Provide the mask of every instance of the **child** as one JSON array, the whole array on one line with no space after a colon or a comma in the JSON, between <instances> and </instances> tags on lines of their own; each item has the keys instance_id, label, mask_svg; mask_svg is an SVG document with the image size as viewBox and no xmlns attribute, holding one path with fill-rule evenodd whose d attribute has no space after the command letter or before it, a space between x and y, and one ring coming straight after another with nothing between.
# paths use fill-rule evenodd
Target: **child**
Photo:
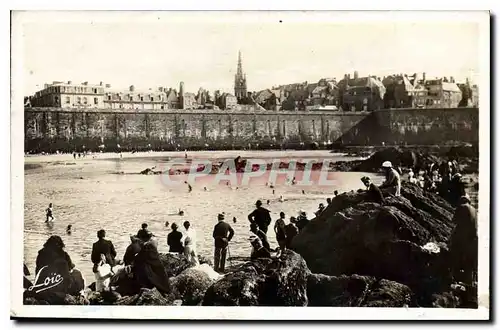
<instances>
[{"instance_id":1,"label":"child","mask_svg":"<svg viewBox=\"0 0 500 330\"><path fill-rule=\"evenodd\" d=\"M50 203L48 208L46 210L46 222L45 220L46 224L49 220L50 217L50 221L53 221L54 220L53 213L53 208L52 203Z\"/></svg>"}]
</instances>

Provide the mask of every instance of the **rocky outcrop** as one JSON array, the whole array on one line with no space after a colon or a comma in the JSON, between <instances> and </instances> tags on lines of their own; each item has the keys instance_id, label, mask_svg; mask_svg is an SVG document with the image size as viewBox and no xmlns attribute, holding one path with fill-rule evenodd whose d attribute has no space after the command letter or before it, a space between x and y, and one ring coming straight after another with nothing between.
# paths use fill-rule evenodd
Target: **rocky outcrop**
<instances>
[{"instance_id":1,"label":"rocky outcrop","mask_svg":"<svg viewBox=\"0 0 500 330\"><path fill-rule=\"evenodd\" d=\"M304 257L311 271L336 276L357 274L395 281L408 286L415 294L418 305L432 306L432 294L445 291L451 283L448 267L447 243L453 227L452 218L453 208L445 201L435 194L426 192L414 185L403 184L401 197L388 197L384 205L373 203L368 201L366 192L347 193L337 196L322 214L311 221L299 235L294 238L291 248ZM431 241L440 249L439 253L423 247Z\"/></svg>"},{"instance_id":2,"label":"rocky outcrop","mask_svg":"<svg viewBox=\"0 0 500 330\"><path fill-rule=\"evenodd\" d=\"M203 301L204 306L308 306L307 293L307 279L310 272L305 262L301 256L291 251L286 251L280 258L268 259L259 259L244 264L239 268L233 272L228 274L208 288Z\"/></svg>"},{"instance_id":3,"label":"rocky outcrop","mask_svg":"<svg viewBox=\"0 0 500 330\"><path fill-rule=\"evenodd\" d=\"M182 301L182 305L186 305L190 306L199 305L202 301L206 291L213 283L221 277L221 276L214 271L211 267L206 264L203 264L196 267L186 269L177 276L170 278L170 285L172 289L171 293L175 298Z\"/></svg>"},{"instance_id":4,"label":"rocky outcrop","mask_svg":"<svg viewBox=\"0 0 500 330\"><path fill-rule=\"evenodd\" d=\"M331 276L311 273L302 257L293 251L287 250L278 259L260 259L246 263L232 273L226 275L220 280L214 283L206 292L203 302L203 306L322 306L353 307L370 306L397 307L410 306L412 301L412 292L407 286L388 280L377 280L373 277L353 275L347 276Z\"/></svg>"}]
</instances>

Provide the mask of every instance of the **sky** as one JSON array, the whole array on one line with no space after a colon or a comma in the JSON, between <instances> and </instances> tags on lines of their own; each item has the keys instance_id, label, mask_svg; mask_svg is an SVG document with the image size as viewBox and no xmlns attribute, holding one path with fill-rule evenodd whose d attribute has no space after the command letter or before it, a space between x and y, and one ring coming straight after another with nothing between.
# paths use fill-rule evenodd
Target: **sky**
<instances>
[{"instance_id":1,"label":"sky","mask_svg":"<svg viewBox=\"0 0 500 330\"><path fill-rule=\"evenodd\" d=\"M479 25L473 20L436 18L431 20L426 14L415 17L388 16L384 17L343 16L336 14L316 14L300 12L255 12L225 13L147 12L22 12L13 16L13 38L17 38L18 48L13 47L13 55L22 58L21 72L25 95L30 95L52 81L66 81L111 84L113 89L127 89L131 84L141 91L161 86L179 89L179 81L184 81L185 91L196 92L202 87L212 92L217 89L232 93L237 64L238 51L242 51L243 65L249 91L257 91L276 85L307 81L316 82L321 78L343 78L344 74L358 71L360 76L426 72L427 77L453 76L458 81L465 81L466 76L475 81L479 74Z\"/></svg>"}]
</instances>

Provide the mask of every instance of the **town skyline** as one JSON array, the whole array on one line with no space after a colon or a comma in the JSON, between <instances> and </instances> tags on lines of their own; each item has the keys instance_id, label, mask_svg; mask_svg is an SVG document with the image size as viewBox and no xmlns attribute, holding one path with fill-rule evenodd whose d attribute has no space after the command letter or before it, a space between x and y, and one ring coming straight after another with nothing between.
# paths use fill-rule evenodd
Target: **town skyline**
<instances>
[{"instance_id":1,"label":"town skyline","mask_svg":"<svg viewBox=\"0 0 500 330\"><path fill-rule=\"evenodd\" d=\"M280 85L303 82L315 82L322 78L342 79L345 74L357 71L360 76L375 75L409 74L426 72L429 78L451 76L457 81L463 81L467 78L476 83L479 72L479 57L477 52L478 26L474 23L451 21L413 24L409 22L350 24L333 24L329 22L299 22L286 18L281 23L264 19L262 23L230 20L227 24L209 19L197 23L192 20L181 21L171 13L159 12L157 22L145 19L130 23L113 22L113 14L92 13L92 18L72 13L63 21L46 19L50 12L37 16L23 25L23 83L25 95L31 95L53 81L67 81L111 84L113 89L125 89L132 85L145 90L161 87L179 88L179 82L184 82L185 90L196 93L200 89L234 93L234 78L237 68L238 50L242 53L243 71L246 75L248 91L257 91Z\"/></svg>"}]
</instances>

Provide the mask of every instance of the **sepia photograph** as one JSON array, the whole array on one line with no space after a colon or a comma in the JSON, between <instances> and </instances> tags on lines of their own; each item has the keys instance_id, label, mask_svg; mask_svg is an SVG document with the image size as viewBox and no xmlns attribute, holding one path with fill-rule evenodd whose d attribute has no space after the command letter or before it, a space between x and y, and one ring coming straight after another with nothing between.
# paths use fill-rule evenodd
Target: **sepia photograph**
<instances>
[{"instance_id":1,"label":"sepia photograph","mask_svg":"<svg viewBox=\"0 0 500 330\"><path fill-rule=\"evenodd\" d=\"M243 319L266 320L412 319L486 320L490 318L490 15L488 11L437 12L381 11L11 11L11 318L170 319Z\"/></svg>"}]
</instances>

